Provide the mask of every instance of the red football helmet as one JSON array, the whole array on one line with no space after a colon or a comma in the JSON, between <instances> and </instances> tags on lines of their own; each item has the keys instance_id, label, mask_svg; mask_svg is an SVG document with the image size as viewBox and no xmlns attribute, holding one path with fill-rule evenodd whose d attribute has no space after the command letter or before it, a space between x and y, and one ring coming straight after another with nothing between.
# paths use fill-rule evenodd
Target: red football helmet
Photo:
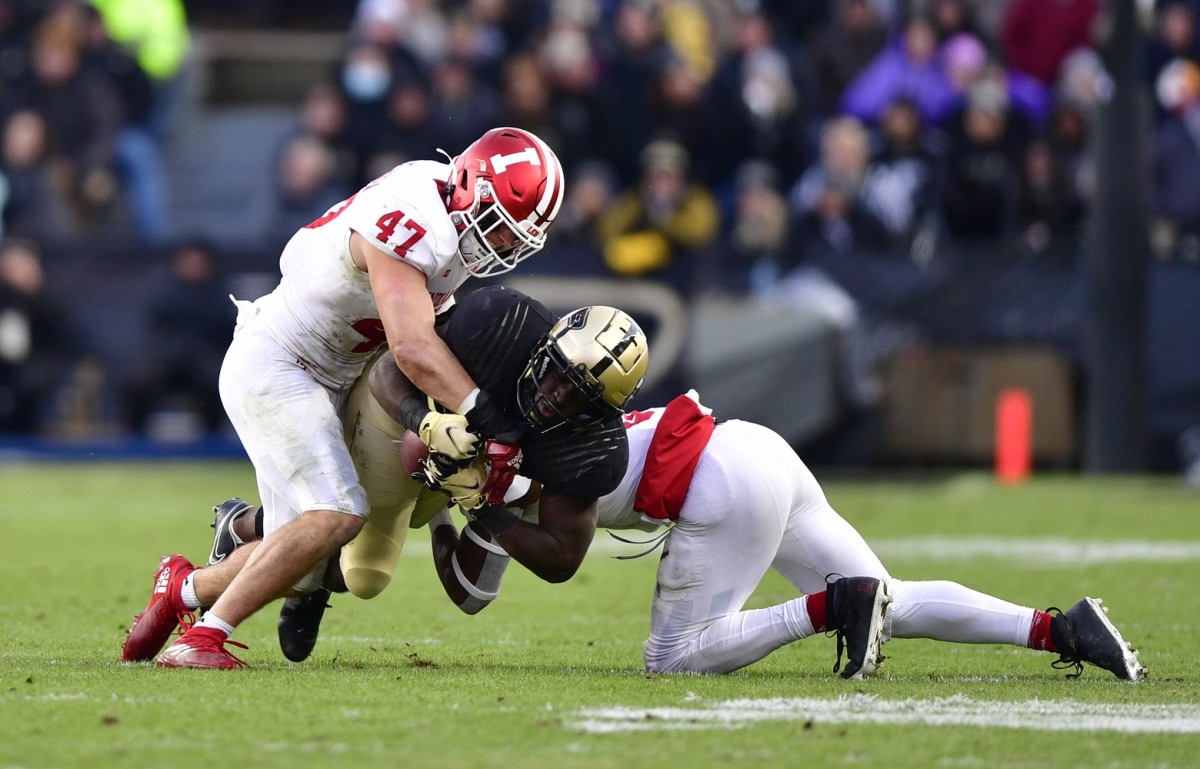
<instances>
[{"instance_id":1,"label":"red football helmet","mask_svg":"<svg viewBox=\"0 0 1200 769\"><path fill-rule=\"evenodd\" d=\"M547 233L559 211L564 195L564 179L561 165L554 152L538 137L522 129L506 127L490 130L451 161L452 171L447 187L447 206L452 219L460 233L459 248L464 265L474 276L488 276L507 272L544 246Z\"/></svg>"}]
</instances>

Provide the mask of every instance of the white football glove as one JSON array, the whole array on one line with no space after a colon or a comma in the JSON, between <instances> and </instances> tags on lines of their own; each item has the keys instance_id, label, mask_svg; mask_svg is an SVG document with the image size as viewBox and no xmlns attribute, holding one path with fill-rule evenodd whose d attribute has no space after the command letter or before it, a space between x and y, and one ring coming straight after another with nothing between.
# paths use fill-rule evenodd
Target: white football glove
<instances>
[{"instance_id":1,"label":"white football glove","mask_svg":"<svg viewBox=\"0 0 1200 769\"><path fill-rule=\"evenodd\" d=\"M479 444L479 437L469 429L466 417L454 413L446 414L434 410L425 416L419 425L418 434L423 443L429 447L431 454L440 454L458 463L474 458L478 454Z\"/></svg>"}]
</instances>

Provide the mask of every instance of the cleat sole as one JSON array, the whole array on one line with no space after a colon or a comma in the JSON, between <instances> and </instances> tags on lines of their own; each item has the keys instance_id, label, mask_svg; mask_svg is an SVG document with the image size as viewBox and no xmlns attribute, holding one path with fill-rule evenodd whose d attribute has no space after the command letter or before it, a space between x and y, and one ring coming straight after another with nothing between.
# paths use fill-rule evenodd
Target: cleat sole
<instances>
[{"instance_id":1,"label":"cleat sole","mask_svg":"<svg viewBox=\"0 0 1200 769\"><path fill-rule=\"evenodd\" d=\"M1117 642L1122 652L1125 676L1118 675L1119 678L1135 683L1146 678L1148 672L1147 668L1140 663L1137 652L1130 643L1126 641L1118 630L1108 618L1108 608L1104 606L1102 600L1088 597L1085 600L1095 616L1104 626Z\"/></svg>"}]
</instances>

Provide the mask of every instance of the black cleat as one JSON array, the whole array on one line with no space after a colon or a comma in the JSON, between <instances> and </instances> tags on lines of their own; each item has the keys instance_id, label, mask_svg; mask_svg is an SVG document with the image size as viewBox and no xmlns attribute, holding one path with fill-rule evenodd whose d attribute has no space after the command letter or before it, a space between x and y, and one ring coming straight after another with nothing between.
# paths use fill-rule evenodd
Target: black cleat
<instances>
[{"instance_id":1,"label":"black cleat","mask_svg":"<svg viewBox=\"0 0 1200 769\"><path fill-rule=\"evenodd\" d=\"M207 565L212 566L224 561L238 546L243 544L242 540L233 532L233 524L235 520L254 508L242 499L235 497L213 507L214 520L211 526L214 530L214 541Z\"/></svg>"},{"instance_id":2,"label":"black cleat","mask_svg":"<svg viewBox=\"0 0 1200 769\"><path fill-rule=\"evenodd\" d=\"M281 607L278 624L278 635L281 650L287 659L294 662L302 662L312 653L318 638L320 625L331 594L328 589L320 588L313 592L302 596L286 598Z\"/></svg>"},{"instance_id":3,"label":"black cleat","mask_svg":"<svg viewBox=\"0 0 1200 769\"><path fill-rule=\"evenodd\" d=\"M1076 679L1082 674L1084 662L1107 670L1120 679L1135 682L1147 677L1147 669L1140 664L1136 651L1126 642L1107 616L1107 609L1099 599L1085 597L1077 602L1065 612L1053 607L1047 611L1058 612L1052 621L1050 629L1052 639L1060 656L1052 665L1059 669L1074 667L1076 672L1067 676Z\"/></svg>"},{"instance_id":4,"label":"black cleat","mask_svg":"<svg viewBox=\"0 0 1200 769\"><path fill-rule=\"evenodd\" d=\"M887 606L893 601L888 593L886 583L871 577L843 577L830 583L827 588L827 616L829 627L837 633L837 660L833 669L835 673L839 671L844 649L847 656L847 664L840 674L843 678L857 680L875 673L884 659L881 654L883 624Z\"/></svg>"}]
</instances>

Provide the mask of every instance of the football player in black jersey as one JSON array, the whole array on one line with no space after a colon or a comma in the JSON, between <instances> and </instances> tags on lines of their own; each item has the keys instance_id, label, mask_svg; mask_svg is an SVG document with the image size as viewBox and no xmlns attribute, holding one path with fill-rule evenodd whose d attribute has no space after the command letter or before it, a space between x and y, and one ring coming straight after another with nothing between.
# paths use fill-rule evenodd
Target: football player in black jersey
<instances>
[{"instance_id":1,"label":"football player in black jersey","mask_svg":"<svg viewBox=\"0 0 1200 769\"><path fill-rule=\"evenodd\" d=\"M435 454L423 461L415 479L402 464L398 447L429 422L428 400L384 357L363 376L350 399L345 433L373 509L365 527L329 568L326 588L286 600L280 614L279 637L285 656L297 662L311 653L330 589L369 599L383 590L391 579L408 530L433 521L435 560L445 588L465 612L481 609L510 556L547 582L568 580L582 563L596 529L596 499L616 488L625 471L629 451L621 414L640 386L649 362L646 336L628 314L607 306L584 307L559 318L538 301L513 289L498 286L478 290L461 299L443 328L443 338L484 392L488 392L504 418L522 425L515 443L486 442L475 462L465 467L443 461ZM216 508L214 557L221 558L240 541L253 541L254 517L233 500ZM523 521L506 507L504 493L516 472L541 484L538 521ZM460 538L445 512L450 496L471 519Z\"/></svg>"}]
</instances>

